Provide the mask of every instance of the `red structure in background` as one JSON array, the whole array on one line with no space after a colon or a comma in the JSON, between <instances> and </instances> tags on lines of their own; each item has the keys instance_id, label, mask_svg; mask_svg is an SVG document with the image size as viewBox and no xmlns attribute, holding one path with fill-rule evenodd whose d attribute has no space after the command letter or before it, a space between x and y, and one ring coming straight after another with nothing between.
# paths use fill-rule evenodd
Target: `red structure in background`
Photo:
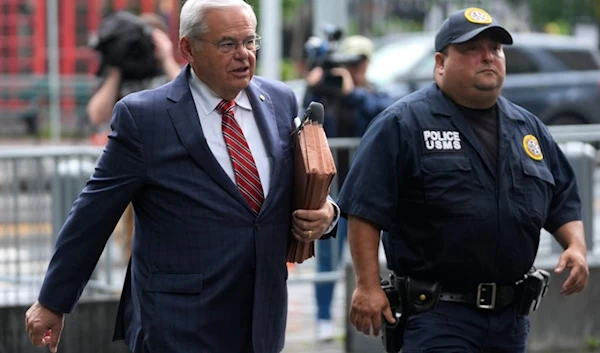
<instances>
[{"instance_id":1,"label":"red structure in background","mask_svg":"<svg viewBox=\"0 0 600 353\"><path fill-rule=\"evenodd\" d=\"M34 18L33 35L33 61L34 59L32 70L34 74L42 74L46 72L46 59L47 55L46 44L46 30L47 26L46 21L46 0L35 0L35 9L33 17Z\"/></svg>"},{"instance_id":2,"label":"red structure in background","mask_svg":"<svg viewBox=\"0 0 600 353\"><path fill-rule=\"evenodd\" d=\"M95 76L98 65L98 58L96 53L88 47L89 39L96 31L100 22L104 16L117 10L128 10L134 13L152 12L160 14L167 22L173 42L177 44L179 20L179 12L182 0L57 0L58 8L58 23L52 25L57 26L59 33L59 66L61 77L61 105L63 120L67 120L75 114L81 114L93 89L90 82L95 83ZM48 70L47 19L47 0L1 0L0 5L0 112L17 114L31 104L32 97L42 95L47 79Z\"/></svg>"},{"instance_id":3,"label":"red structure in background","mask_svg":"<svg viewBox=\"0 0 600 353\"><path fill-rule=\"evenodd\" d=\"M9 16L5 18L7 24L8 40L5 45L8 45L8 57L17 57L18 50L18 46L17 25L18 18L13 16ZM18 0L8 0L8 14L13 13L18 11ZM10 60L8 62L8 71L18 71L18 61Z\"/></svg>"},{"instance_id":4,"label":"red structure in background","mask_svg":"<svg viewBox=\"0 0 600 353\"><path fill-rule=\"evenodd\" d=\"M89 37L96 31L103 16L117 10L128 10L135 13L154 12L163 15L167 20L173 41L177 41L178 20L181 0L89 0L85 1L71 0L58 0L59 10L59 16L60 72L65 75L94 73L97 59L95 55L87 46ZM0 4L0 63L0 74L24 74L31 73L42 74L47 73L47 0L3 0Z\"/></svg>"}]
</instances>

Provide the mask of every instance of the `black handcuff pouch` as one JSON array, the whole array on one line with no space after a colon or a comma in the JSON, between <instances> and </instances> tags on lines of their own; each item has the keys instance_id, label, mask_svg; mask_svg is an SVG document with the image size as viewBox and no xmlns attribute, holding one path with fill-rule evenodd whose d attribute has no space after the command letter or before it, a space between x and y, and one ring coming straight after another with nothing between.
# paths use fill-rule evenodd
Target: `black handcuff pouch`
<instances>
[{"instance_id":1,"label":"black handcuff pouch","mask_svg":"<svg viewBox=\"0 0 600 353\"><path fill-rule=\"evenodd\" d=\"M408 277L398 277L391 273L389 280L382 280L381 285L390 303L391 310L397 321L393 324L389 323L382 315L382 340L386 352L393 353L399 352L402 348L407 321L409 316L422 313L435 308L439 300L441 292L441 285L437 282L423 281Z\"/></svg>"},{"instance_id":2,"label":"black handcuff pouch","mask_svg":"<svg viewBox=\"0 0 600 353\"><path fill-rule=\"evenodd\" d=\"M419 314L433 309L438 305L441 292L441 284L438 282L419 280L409 277L404 277L404 288L405 302L408 306L406 308L411 315Z\"/></svg>"}]
</instances>

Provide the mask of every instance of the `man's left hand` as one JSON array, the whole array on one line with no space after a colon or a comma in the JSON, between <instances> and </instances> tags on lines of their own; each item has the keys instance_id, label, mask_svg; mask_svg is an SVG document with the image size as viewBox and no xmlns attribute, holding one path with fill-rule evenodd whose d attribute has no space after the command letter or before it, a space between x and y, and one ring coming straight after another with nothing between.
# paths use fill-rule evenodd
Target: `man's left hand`
<instances>
[{"instance_id":1,"label":"man's left hand","mask_svg":"<svg viewBox=\"0 0 600 353\"><path fill-rule=\"evenodd\" d=\"M554 271L556 273L562 273L565 268L569 268L569 276L565 281L561 289L561 295L570 295L581 291L586 287L589 275L589 269L587 264L585 252L575 247L569 247L562 253L557 266Z\"/></svg>"},{"instance_id":2,"label":"man's left hand","mask_svg":"<svg viewBox=\"0 0 600 353\"><path fill-rule=\"evenodd\" d=\"M292 233L297 240L303 242L310 242L323 236L324 233L334 220L334 207L328 199L321 208L316 210L297 210L293 212L292 218L293 226Z\"/></svg>"}]
</instances>

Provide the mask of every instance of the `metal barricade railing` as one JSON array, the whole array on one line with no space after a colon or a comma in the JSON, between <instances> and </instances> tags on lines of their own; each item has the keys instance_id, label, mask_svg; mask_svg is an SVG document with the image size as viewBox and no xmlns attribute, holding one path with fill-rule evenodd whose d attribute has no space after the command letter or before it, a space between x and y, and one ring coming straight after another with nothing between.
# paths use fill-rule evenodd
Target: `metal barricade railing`
<instances>
[{"instance_id":1,"label":"metal barricade railing","mask_svg":"<svg viewBox=\"0 0 600 353\"><path fill-rule=\"evenodd\" d=\"M50 147L46 146L20 147L0 147L0 303L13 302L30 302L37 293L54 247L55 237L67 216L71 206L91 174L102 148L89 146L70 146ZM98 292L119 294L127 261L123 255L123 240L126 236L122 220L111 237L93 276L86 289L87 293L92 294ZM332 246L333 271L317 272L315 268L315 259L308 260L290 270L289 284L302 283L334 282L343 280L344 272L341 259L346 251L338 254L336 246ZM553 134L559 142L575 140L589 142L600 142L600 125L550 127ZM347 155L350 161L360 141L358 138L331 138L328 142L338 165L340 151L348 151ZM547 234L542 236L539 257L551 257L553 251L550 245L552 241ZM332 183L331 194L335 198L340 190L337 176ZM592 231L596 244L600 244L596 225ZM600 248L594 248L594 253L600 256ZM595 208L592 213L595 217L598 213ZM595 169L594 176L599 173Z\"/></svg>"},{"instance_id":2,"label":"metal barricade railing","mask_svg":"<svg viewBox=\"0 0 600 353\"><path fill-rule=\"evenodd\" d=\"M89 146L75 146L53 147L44 146L28 147L0 147L0 305L30 303L36 297L53 250L57 234L65 220L74 201L92 173L97 159L103 149ZM122 274L126 265L126 261L119 260L119 236L112 235L84 295L100 292L116 293L122 287Z\"/></svg>"},{"instance_id":3,"label":"metal barricade railing","mask_svg":"<svg viewBox=\"0 0 600 353\"><path fill-rule=\"evenodd\" d=\"M565 125L549 126L549 129L555 141L559 143L561 142L578 141L580 142L597 143L600 141L600 124L590 124L586 125Z\"/></svg>"}]
</instances>

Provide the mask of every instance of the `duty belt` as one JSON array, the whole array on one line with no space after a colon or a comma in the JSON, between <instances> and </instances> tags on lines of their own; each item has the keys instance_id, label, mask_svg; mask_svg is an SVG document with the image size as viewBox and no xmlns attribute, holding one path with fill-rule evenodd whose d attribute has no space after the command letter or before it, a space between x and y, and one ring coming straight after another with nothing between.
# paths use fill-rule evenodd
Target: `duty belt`
<instances>
[{"instance_id":1,"label":"duty belt","mask_svg":"<svg viewBox=\"0 0 600 353\"><path fill-rule=\"evenodd\" d=\"M478 284L476 290L453 290L449 292L444 290L444 286L442 284L442 292L440 296L440 300L449 302L464 303L474 305L476 308L489 310L506 307L515 301L516 293L516 285L501 285L491 282L493 283L482 283Z\"/></svg>"}]
</instances>

